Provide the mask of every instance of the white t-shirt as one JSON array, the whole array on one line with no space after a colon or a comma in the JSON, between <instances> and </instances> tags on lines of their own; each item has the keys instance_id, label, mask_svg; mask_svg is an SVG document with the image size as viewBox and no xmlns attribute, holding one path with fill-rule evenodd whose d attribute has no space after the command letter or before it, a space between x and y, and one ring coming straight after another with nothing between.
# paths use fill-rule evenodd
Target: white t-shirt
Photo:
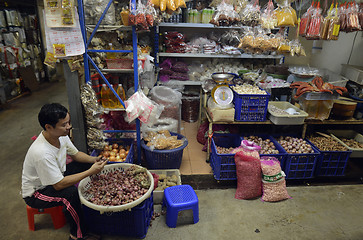
<instances>
[{"instance_id":1,"label":"white t-shirt","mask_svg":"<svg viewBox=\"0 0 363 240\"><path fill-rule=\"evenodd\" d=\"M22 181L22 197L30 197L37 190L41 189L48 185L53 185L60 181L65 177L63 175L66 170L66 154L71 155L75 155L78 151L76 147L73 144L68 136L61 137L59 138L60 144L60 149L50 144L45 138L41 132L40 134L30 147L25 157L25 160L23 164Z\"/></svg>"}]
</instances>

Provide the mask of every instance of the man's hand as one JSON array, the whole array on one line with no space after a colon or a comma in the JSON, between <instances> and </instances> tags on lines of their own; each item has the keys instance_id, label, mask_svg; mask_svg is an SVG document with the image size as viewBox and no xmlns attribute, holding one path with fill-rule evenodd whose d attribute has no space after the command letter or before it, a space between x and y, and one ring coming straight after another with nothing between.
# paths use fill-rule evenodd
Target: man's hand
<instances>
[{"instance_id":1,"label":"man's hand","mask_svg":"<svg viewBox=\"0 0 363 240\"><path fill-rule=\"evenodd\" d=\"M96 174L102 171L104 167L107 163L107 161L98 161L96 162L91 166L90 170L92 175Z\"/></svg>"}]
</instances>

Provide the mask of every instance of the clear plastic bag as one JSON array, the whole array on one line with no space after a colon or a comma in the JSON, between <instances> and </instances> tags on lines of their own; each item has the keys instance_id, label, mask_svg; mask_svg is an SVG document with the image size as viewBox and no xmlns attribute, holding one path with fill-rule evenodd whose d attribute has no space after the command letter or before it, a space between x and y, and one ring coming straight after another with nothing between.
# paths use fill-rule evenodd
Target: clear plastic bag
<instances>
[{"instance_id":1,"label":"clear plastic bag","mask_svg":"<svg viewBox=\"0 0 363 240\"><path fill-rule=\"evenodd\" d=\"M161 114L164 109L164 107L147 98L143 92L140 89L130 97L125 103L127 115L127 121L130 122L139 117L140 121L148 125L148 126L152 126L159 118Z\"/></svg>"},{"instance_id":2,"label":"clear plastic bag","mask_svg":"<svg viewBox=\"0 0 363 240\"><path fill-rule=\"evenodd\" d=\"M256 26L260 24L261 22L261 13L260 9L259 2L258 0L254 0L246 5L245 9L243 9L240 13L241 23L246 26Z\"/></svg>"},{"instance_id":3,"label":"clear plastic bag","mask_svg":"<svg viewBox=\"0 0 363 240\"><path fill-rule=\"evenodd\" d=\"M321 39L320 38L320 29L322 25L323 18L321 14L320 3L321 2L318 2L317 7L313 10L309 24L306 34L306 39L313 40Z\"/></svg>"},{"instance_id":4,"label":"clear plastic bag","mask_svg":"<svg viewBox=\"0 0 363 240\"><path fill-rule=\"evenodd\" d=\"M276 15L273 14L274 9L274 5L272 1L273 0L269 0L267 4L262 8L261 13L261 24L263 28L268 29L272 29L276 27L277 25L277 20Z\"/></svg>"},{"instance_id":5,"label":"clear plastic bag","mask_svg":"<svg viewBox=\"0 0 363 240\"><path fill-rule=\"evenodd\" d=\"M314 9L314 0L311 5L307 10L302 16L300 20L299 31L299 35L303 37L305 37L308 27L310 23L311 15Z\"/></svg>"},{"instance_id":6,"label":"clear plastic bag","mask_svg":"<svg viewBox=\"0 0 363 240\"><path fill-rule=\"evenodd\" d=\"M210 22L210 23L215 25L218 26L229 26L236 23L240 21L236 12L233 7L233 5L228 4L223 0L217 7L215 14Z\"/></svg>"},{"instance_id":7,"label":"clear plastic bag","mask_svg":"<svg viewBox=\"0 0 363 240\"><path fill-rule=\"evenodd\" d=\"M361 27L359 23L358 12L359 9L357 3L356 3L351 2L346 5L349 6L346 13L347 17L347 26L346 31L349 32L357 31L361 30Z\"/></svg>"},{"instance_id":8,"label":"clear plastic bag","mask_svg":"<svg viewBox=\"0 0 363 240\"><path fill-rule=\"evenodd\" d=\"M296 12L291 6L279 6L274 12L275 15L277 20L277 26L280 27L285 27L290 26L294 27L297 23L297 19Z\"/></svg>"}]
</instances>

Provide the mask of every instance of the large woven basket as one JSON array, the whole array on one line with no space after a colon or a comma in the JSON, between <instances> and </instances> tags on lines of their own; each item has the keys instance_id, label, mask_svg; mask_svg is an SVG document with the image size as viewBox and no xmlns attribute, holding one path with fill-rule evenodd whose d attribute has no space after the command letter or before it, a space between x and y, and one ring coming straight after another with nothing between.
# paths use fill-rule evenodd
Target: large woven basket
<instances>
[{"instance_id":1,"label":"large woven basket","mask_svg":"<svg viewBox=\"0 0 363 240\"><path fill-rule=\"evenodd\" d=\"M133 208L134 207L140 204L145 200L150 197L152 192L154 188L154 183L152 174L147 170L145 168L147 175L148 175L151 182L151 184L147 192L140 198L130 203L117 206L103 206L94 204L87 200L88 198L89 200L92 196L91 195L86 193L86 191L90 186L91 179L88 177L80 181L78 188L81 203L87 206L88 207L101 212L101 213L106 212L117 212L122 211ZM125 170L129 168L135 164L123 163L116 163L114 164L106 165L104 168L101 172L101 174L116 170L116 169L120 169Z\"/></svg>"}]
</instances>

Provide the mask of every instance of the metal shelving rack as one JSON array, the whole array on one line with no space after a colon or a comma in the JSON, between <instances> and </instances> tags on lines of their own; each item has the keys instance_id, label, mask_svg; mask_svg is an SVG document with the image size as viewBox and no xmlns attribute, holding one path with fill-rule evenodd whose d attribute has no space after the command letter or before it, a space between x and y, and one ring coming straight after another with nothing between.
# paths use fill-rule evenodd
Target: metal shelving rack
<instances>
[{"instance_id":1,"label":"metal shelving rack","mask_svg":"<svg viewBox=\"0 0 363 240\"><path fill-rule=\"evenodd\" d=\"M109 82L105 77L103 73L106 72L123 72L121 73L129 72L127 73L134 72L134 84L135 92L137 91L139 86L138 81L138 67L137 44L137 35L135 26L130 27L120 26L100 26L100 25L113 1L114 0L109 0L109 1L103 13L98 21L96 25L86 26L84 12L83 0L77 0L78 4L78 10L81 30L83 35L85 47L84 59L84 63L85 79L87 83L91 80L90 75L90 65L98 72L104 81L123 106L125 107L125 105L121 98L118 95ZM109 31L115 29L121 29L125 31L132 31L132 42L133 50L98 50L88 49L92 39L98 30L103 31ZM99 69L89 54L96 52L112 52L133 53L133 70L117 70ZM136 119L136 126L137 148L137 163L141 165L141 146L140 142L141 138L140 131L140 123L139 119ZM124 130L108 130L103 132L111 133L130 132L134 132L136 131ZM132 0L131 5L130 11L136 10L136 4L135 0ZM87 38L87 30L93 30L88 40Z\"/></svg>"}]
</instances>

